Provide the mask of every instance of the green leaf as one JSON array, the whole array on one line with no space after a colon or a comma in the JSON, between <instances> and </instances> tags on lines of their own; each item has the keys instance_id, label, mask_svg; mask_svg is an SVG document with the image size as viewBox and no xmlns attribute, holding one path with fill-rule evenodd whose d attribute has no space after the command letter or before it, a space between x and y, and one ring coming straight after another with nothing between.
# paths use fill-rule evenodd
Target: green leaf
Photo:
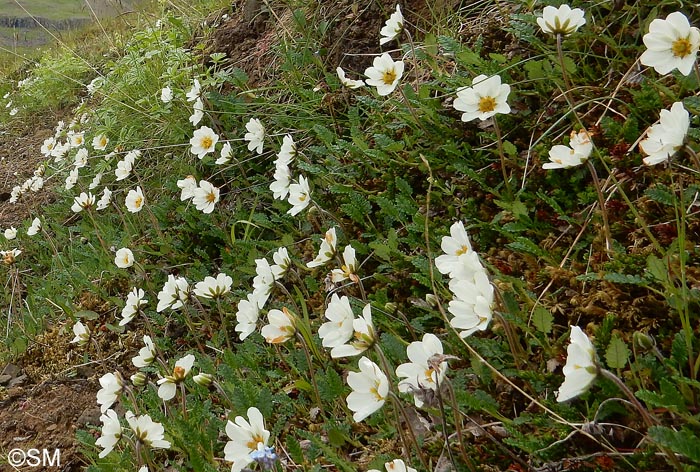
<instances>
[{"instance_id":1,"label":"green leaf","mask_svg":"<svg viewBox=\"0 0 700 472\"><path fill-rule=\"evenodd\" d=\"M668 206L673 206L675 201L676 201L676 197L671 190L660 184L658 184L653 187L648 188L645 193L650 199L658 203Z\"/></svg>"},{"instance_id":2,"label":"green leaf","mask_svg":"<svg viewBox=\"0 0 700 472\"><path fill-rule=\"evenodd\" d=\"M687 405L685 400L679 391L677 386L664 378L660 382L660 387L661 393L647 390L641 390L635 393L637 397L651 407L658 408L666 408L678 413L683 413L687 412Z\"/></svg>"},{"instance_id":3,"label":"green leaf","mask_svg":"<svg viewBox=\"0 0 700 472\"><path fill-rule=\"evenodd\" d=\"M700 463L700 438L695 434L687 430L683 429L679 431L675 431L667 427L661 426L653 426L648 429L648 434L651 439L658 444L669 448L673 451L686 457L696 463Z\"/></svg>"},{"instance_id":4,"label":"green leaf","mask_svg":"<svg viewBox=\"0 0 700 472\"><path fill-rule=\"evenodd\" d=\"M665 262L654 255L650 254L647 258L647 270L650 275L655 279L660 282L665 283L669 283L669 277L668 268Z\"/></svg>"},{"instance_id":5,"label":"green leaf","mask_svg":"<svg viewBox=\"0 0 700 472\"><path fill-rule=\"evenodd\" d=\"M629 358L630 352L625 342L615 334L612 337L605 354L607 364L610 368L617 369L621 369L626 365Z\"/></svg>"},{"instance_id":6,"label":"green leaf","mask_svg":"<svg viewBox=\"0 0 700 472\"><path fill-rule=\"evenodd\" d=\"M369 201L363 196L357 193L351 193L347 195L349 202L341 205L341 210L357 223L363 223L365 219L371 211L372 207Z\"/></svg>"},{"instance_id":7,"label":"green leaf","mask_svg":"<svg viewBox=\"0 0 700 472\"><path fill-rule=\"evenodd\" d=\"M99 314L93 311L89 310L82 310L80 311L79 311L74 314L75 318L81 318L87 320L94 320L99 318Z\"/></svg>"},{"instance_id":8,"label":"green leaf","mask_svg":"<svg viewBox=\"0 0 700 472\"><path fill-rule=\"evenodd\" d=\"M554 320L553 316L549 310L542 306L537 306L534 311L532 317L532 322L535 327L541 332L548 334L552 331L553 320Z\"/></svg>"},{"instance_id":9,"label":"green leaf","mask_svg":"<svg viewBox=\"0 0 700 472\"><path fill-rule=\"evenodd\" d=\"M286 447L287 451L296 464L303 464L305 461L303 450L300 445L298 440L290 434L286 438Z\"/></svg>"},{"instance_id":10,"label":"green leaf","mask_svg":"<svg viewBox=\"0 0 700 472\"><path fill-rule=\"evenodd\" d=\"M644 280L640 276L628 274L612 273L606 273L603 278L604 280L615 283L622 284L644 285Z\"/></svg>"},{"instance_id":11,"label":"green leaf","mask_svg":"<svg viewBox=\"0 0 700 472\"><path fill-rule=\"evenodd\" d=\"M522 252L530 254L547 259L549 259L549 255L538 245L531 240L527 238L523 237L519 237L511 243L507 244L507 247L517 252Z\"/></svg>"}]
</instances>

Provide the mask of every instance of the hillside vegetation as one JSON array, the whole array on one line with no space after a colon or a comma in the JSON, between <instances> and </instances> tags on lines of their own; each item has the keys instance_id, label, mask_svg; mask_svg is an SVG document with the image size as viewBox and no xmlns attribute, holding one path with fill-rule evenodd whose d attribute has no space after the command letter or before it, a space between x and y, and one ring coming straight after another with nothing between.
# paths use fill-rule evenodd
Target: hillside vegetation
<instances>
[{"instance_id":1,"label":"hillside vegetation","mask_svg":"<svg viewBox=\"0 0 700 472\"><path fill-rule=\"evenodd\" d=\"M89 407L100 406L99 417L72 422L79 447L70 453L75 471L378 470L405 471L699 470L699 314L700 88L700 10L671 1L556 4L513 1L446 2L405 1L337 2L169 0L46 53L29 65L3 71L0 129L7 173L0 245L7 280L3 293L4 361L20 366L34 385L90 385ZM0 390L5 424L30 397L10 388Z\"/></svg>"}]
</instances>

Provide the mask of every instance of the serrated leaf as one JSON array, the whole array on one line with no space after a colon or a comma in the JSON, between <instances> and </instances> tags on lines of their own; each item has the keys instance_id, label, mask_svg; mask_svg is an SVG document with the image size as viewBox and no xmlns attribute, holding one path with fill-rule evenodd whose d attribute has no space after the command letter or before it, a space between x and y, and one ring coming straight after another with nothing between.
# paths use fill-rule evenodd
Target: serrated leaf
<instances>
[{"instance_id":1,"label":"serrated leaf","mask_svg":"<svg viewBox=\"0 0 700 472\"><path fill-rule=\"evenodd\" d=\"M99 318L99 314L93 311L89 310L82 310L80 311L79 311L74 314L75 318L79 318L87 320L94 320Z\"/></svg>"},{"instance_id":2,"label":"serrated leaf","mask_svg":"<svg viewBox=\"0 0 700 472\"><path fill-rule=\"evenodd\" d=\"M656 185L653 187L651 187L646 190L645 193L650 199L658 203L668 206L673 206L676 199L675 195L666 187L661 185Z\"/></svg>"},{"instance_id":3,"label":"serrated leaf","mask_svg":"<svg viewBox=\"0 0 700 472\"><path fill-rule=\"evenodd\" d=\"M529 239L523 237L519 237L514 241L508 244L507 243L507 247L517 252L521 252L528 253L534 255L538 257L547 258L549 257L547 253L539 246Z\"/></svg>"},{"instance_id":4,"label":"serrated leaf","mask_svg":"<svg viewBox=\"0 0 700 472\"><path fill-rule=\"evenodd\" d=\"M363 196L357 193L350 193L347 197L349 202L341 205L341 209L357 223L362 223L370 212L372 208L370 202Z\"/></svg>"},{"instance_id":5,"label":"serrated leaf","mask_svg":"<svg viewBox=\"0 0 700 472\"><path fill-rule=\"evenodd\" d=\"M547 334L551 332L554 318L549 310L542 306L537 306L534 311L532 317L532 322L535 327L541 332Z\"/></svg>"},{"instance_id":6,"label":"serrated leaf","mask_svg":"<svg viewBox=\"0 0 700 472\"><path fill-rule=\"evenodd\" d=\"M611 339L605 354L607 364L610 368L617 369L621 369L626 365L629 358L630 352L625 342L617 335L613 335Z\"/></svg>"},{"instance_id":7,"label":"serrated leaf","mask_svg":"<svg viewBox=\"0 0 700 472\"><path fill-rule=\"evenodd\" d=\"M669 277L668 268L665 262L661 259L652 254L647 257L647 269L648 273L658 281L661 282L669 282Z\"/></svg>"},{"instance_id":8,"label":"serrated leaf","mask_svg":"<svg viewBox=\"0 0 700 472\"><path fill-rule=\"evenodd\" d=\"M651 407L658 408L666 408L675 412L680 413L687 412L687 408L686 401L680 393L676 385L665 379L661 379L660 384L661 393L647 390L642 390L635 393L637 397Z\"/></svg>"},{"instance_id":9,"label":"serrated leaf","mask_svg":"<svg viewBox=\"0 0 700 472\"><path fill-rule=\"evenodd\" d=\"M679 431L675 431L667 427L661 426L653 426L648 429L648 434L651 439L658 444L669 448L673 451L686 457L696 463L700 463L700 437L690 431L683 429Z\"/></svg>"},{"instance_id":10,"label":"serrated leaf","mask_svg":"<svg viewBox=\"0 0 700 472\"><path fill-rule=\"evenodd\" d=\"M290 434L286 438L286 450L289 454L296 464L303 464L305 461L303 450L300 445L298 440Z\"/></svg>"},{"instance_id":11,"label":"serrated leaf","mask_svg":"<svg viewBox=\"0 0 700 472\"><path fill-rule=\"evenodd\" d=\"M611 282L620 284L624 284L643 285L645 281L639 276L630 274L610 273L606 273L603 278L605 280Z\"/></svg>"}]
</instances>

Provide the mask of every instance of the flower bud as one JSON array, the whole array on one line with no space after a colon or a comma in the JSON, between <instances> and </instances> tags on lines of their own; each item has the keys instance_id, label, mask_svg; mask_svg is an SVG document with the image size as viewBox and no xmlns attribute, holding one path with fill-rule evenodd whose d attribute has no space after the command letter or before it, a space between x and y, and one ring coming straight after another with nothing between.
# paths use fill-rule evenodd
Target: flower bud
<instances>
[{"instance_id":1,"label":"flower bud","mask_svg":"<svg viewBox=\"0 0 700 472\"><path fill-rule=\"evenodd\" d=\"M396 304L392 302L389 302L385 304L385 310L390 313L392 313L396 312L398 308L397 304Z\"/></svg>"},{"instance_id":2,"label":"flower bud","mask_svg":"<svg viewBox=\"0 0 700 472\"><path fill-rule=\"evenodd\" d=\"M147 381L147 378L145 373L141 372L137 372L137 373L131 376L130 378L133 385L139 387L146 385Z\"/></svg>"},{"instance_id":3,"label":"flower bud","mask_svg":"<svg viewBox=\"0 0 700 472\"><path fill-rule=\"evenodd\" d=\"M649 335L640 331L635 331L633 335L633 342L636 347L643 351L648 351L654 348L656 344L652 336Z\"/></svg>"},{"instance_id":4,"label":"flower bud","mask_svg":"<svg viewBox=\"0 0 700 472\"><path fill-rule=\"evenodd\" d=\"M205 387L209 387L213 381L213 376L210 374L205 373L201 373L196 375L193 377L194 382L201 386Z\"/></svg>"},{"instance_id":5,"label":"flower bud","mask_svg":"<svg viewBox=\"0 0 700 472\"><path fill-rule=\"evenodd\" d=\"M430 293L426 294L425 299L426 303L432 308L436 308L438 304L437 303L437 298L434 294Z\"/></svg>"}]
</instances>

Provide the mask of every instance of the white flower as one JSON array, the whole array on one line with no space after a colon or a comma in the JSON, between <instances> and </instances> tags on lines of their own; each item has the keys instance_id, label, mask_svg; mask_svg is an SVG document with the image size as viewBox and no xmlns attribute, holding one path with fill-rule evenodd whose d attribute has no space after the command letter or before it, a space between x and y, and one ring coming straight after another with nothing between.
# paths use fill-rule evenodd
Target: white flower
<instances>
[{"instance_id":1,"label":"white flower","mask_svg":"<svg viewBox=\"0 0 700 472\"><path fill-rule=\"evenodd\" d=\"M96 440L95 444L103 449L99 454L98 458L104 458L111 452L121 437L122 429L116 412L111 409L107 409L105 413L101 415L100 420L103 424L101 431L101 436Z\"/></svg>"},{"instance_id":2,"label":"white flower","mask_svg":"<svg viewBox=\"0 0 700 472\"><path fill-rule=\"evenodd\" d=\"M649 26L649 32L643 36L643 41L647 49L640 57L640 62L644 65L653 67L657 73L664 75L676 69L685 76L689 75L695 64L697 54L700 47L700 30L696 27L691 27L687 17L679 12L673 12L664 19L654 19Z\"/></svg>"},{"instance_id":3,"label":"white flower","mask_svg":"<svg viewBox=\"0 0 700 472\"><path fill-rule=\"evenodd\" d=\"M95 77L86 87L86 89L89 95L91 95L98 89L103 85L105 80L104 77Z\"/></svg>"},{"instance_id":4,"label":"white flower","mask_svg":"<svg viewBox=\"0 0 700 472\"><path fill-rule=\"evenodd\" d=\"M256 267L256 275L253 280L253 284L254 292L257 294L261 309L264 306L275 283L275 275L268 261L265 258L255 259Z\"/></svg>"},{"instance_id":5,"label":"white flower","mask_svg":"<svg viewBox=\"0 0 700 472\"><path fill-rule=\"evenodd\" d=\"M190 354L178 360L175 365L172 374L158 380L159 389L158 390L158 396L165 401L171 400L176 395L176 386L183 381L193 366L195 359L194 355Z\"/></svg>"},{"instance_id":6,"label":"white flower","mask_svg":"<svg viewBox=\"0 0 700 472\"><path fill-rule=\"evenodd\" d=\"M140 443L155 448L162 448L169 449L172 444L164 439L164 429L162 424L153 421L150 416L146 414L136 417L131 411L127 411L125 417L132 430L135 434L135 439Z\"/></svg>"},{"instance_id":7,"label":"white flower","mask_svg":"<svg viewBox=\"0 0 700 472\"><path fill-rule=\"evenodd\" d=\"M372 322L371 309L371 305L367 304L363 309L362 316L353 320L353 340L349 340L344 344L336 346L331 349L331 357L335 358L359 355L373 345L376 341L376 333Z\"/></svg>"},{"instance_id":8,"label":"white flower","mask_svg":"<svg viewBox=\"0 0 700 472\"><path fill-rule=\"evenodd\" d=\"M36 192L40 190L44 185L44 181L43 177L39 176L32 176L28 181L29 185L29 189L33 192Z\"/></svg>"},{"instance_id":9,"label":"white flower","mask_svg":"<svg viewBox=\"0 0 700 472\"><path fill-rule=\"evenodd\" d=\"M188 298L189 286L186 279L182 277L176 277L169 273L167 280L162 289L157 295L158 303L156 310L160 312L168 308L175 310L183 306L186 302Z\"/></svg>"},{"instance_id":10,"label":"white flower","mask_svg":"<svg viewBox=\"0 0 700 472\"><path fill-rule=\"evenodd\" d=\"M116 373L109 373L102 376L99 380L99 382L102 388L97 392L97 402L101 407L101 412L105 413L117 399L123 388L124 384L122 379L118 372Z\"/></svg>"},{"instance_id":11,"label":"white flower","mask_svg":"<svg viewBox=\"0 0 700 472\"><path fill-rule=\"evenodd\" d=\"M401 31L403 27L404 19L400 9L400 7L397 3L396 10L385 23L383 27L380 31L381 38L379 42L380 46L385 44L391 41L397 37Z\"/></svg>"},{"instance_id":12,"label":"white flower","mask_svg":"<svg viewBox=\"0 0 700 472\"><path fill-rule=\"evenodd\" d=\"M129 153L124 159L117 162L117 167L115 171L116 180L119 181L126 179L130 175L133 168L134 160L133 158L129 158Z\"/></svg>"},{"instance_id":13,"label":"white flower","mask_svg":"<svg viewBox=\"0 0 700 472\"><path fill-rule=\"evenodd\" d=\"M287 164L281 163L276 165L275 169L274 178L275 180L270 184L269 188L273 193L273 198L283 200L286 198L289 192L291 180L291 173Z\"/></svg>"},{"instance_id":14,"label":"white flower","mask_svg":"<svg viewBox=\"0 0 700 472\"><path fill-rule=\"evenodd\" d=\"M231 470L233 472L240 472L249 464L253 462L250 453L258 450L258 445L267 446L270 434L265 428L263 416L258 409L254 407L250 407L247 411L248 420L238 415L233 422L229 420L225 428L226 433L230 440L225 446L224 451L224 460L233 463Z\"/></svg>"},{"instance_id":15,"label":"white flower","mask_svg":"<svg viewBox=\"0 0 700 472\"><path fill-rule=\"evenodd\" d=\"M219 273L216 278L209 276L205 277L204 281L199 282L195 285L194 292L198 297L213 299L220 298L224 295L230 292L233 281L231 277L224 273Z\"/></svg>"},{"instance_id":16,"label":"white flower","mask_svg":"<svg viewBox=\"0 0 700 472\"><path fill-rule=\"evenodd\" d=\"M73 330L75 337L71 341L71 343L76 343L80 346L85 345L88 341L90 337L90 332L88 328L83 325L81 321L77 321L73 326Z\"/></svg>"},{"instance_id":17,"label":"white flower","mask_svg":"<svg viewBox=\"0 0 700 472\"><path fill-rule=\"evenodd\" d=\"M11 228L7 228L4 232L4 236L7 240L11 240L15 239L17 235L17 231L15 227L9 227Z\"/></svg>"},{"instance_id":18,"label":"white flower","mask_svg":"<svg viewBox=\"0 0 700 472\"><path fill-rule=\"evenodd\" d=\"M49 157L51 154L56 144L56 141L54 137L50 137L46 139L45 139L40 149L40 151L45 157Z\"/></svg>"},{"instance_id":19,"label":"white flower","mask_svg":"<svg viewBox=\"0 0 700 472\"><path fill-rule=\"evenodd\" d=\"M460 120L467 122L478 118L483 121L499 113L503 114L510 113L510 107L506 101L510 92L510 86L507 84L501 84L501 78L497 75L487 78L487 75L479 75L473 79L472 87L462 87L457 90L457 97L454 101L453 105L456 110L464 112Z\"/></svg>"},{"instance_id":20,"label":"white flower","mask_svg":"<svg viewBox=\"0 0 700 472\"><path fill-rule=\"evenodd\" d=\"M177 185L181 190L180 200L185 201L193 197L198 186L195 177L189 174L185 179L179 180L177 181Z\"/></svg>"},{"instance_id":21,"label":"white flower","mask_svg":"<svg viewBox=\"0 0 700 472\"><path fill-rule=\"evenodd\" d=\"M28 229L27 231L27 235L32 236L36 235L40 230L41 228L41 220L37 217L33 219L32 223Z\"/></svg>"},{"instance_id":22,"label":"white flower","mask_svg":"<svg viewBox=\"0 0 700 472\"><path fill-rule=\"evenodd\" d=\"M193 136L190 140L191 147L190 152L197 155L200 160L207 154L215 151L215 146L219 139L219 136L210 128L206 126L203 126L194 132Z\"/></svg>"},{"instance_id":23,"label":"white flower","mask_svg":"<svg viewBox=\"0 0 700 472\"><path fill-rule=\"evenodd\" d=\"M6 265L14 264L16 257L20 255L22 251L16 248L14 248L10 250L4 250L0 251L0 257L2 258L2 262Z\"/></svg>"},{"instance_id":24,"label":"white flower","mask_svg":"<svg viewBox=\"0 0 700 472\"><path fill-rule=\"evenodd\" d=\"M70 132L69 131L68 136L70 140L70 144L71 148L77 148L83 145L84 143L84 133L80 132Z\"/></svg>"},{"instance_id":25,"label":"white flower","mask_svg":"<svg viewBox=\"0 0 700 472\"><path fill-rule=\"evenodd\" d=\"M296 331L295 322L296 324L296 318L294 314L290 313L286 307L283 307L282 310L275 309L268 311L268 324L264 326L261 330L262 335L268 343L275 344L284 343L295 335Z\"/></svg>"},{"instance_id":26,"label":"white flower","mask_svg":"<svg viewBox=\"0 0 700 472\"><path fill-rule=\"evenodd\" d=\"M291 260L288 253L286 247L280 247L273 255L273 261L276 263L270 267L270 269L274 276L275 280L279 280L284 276L288 269L291 264Z\"/></svg>"},{"instance_id":27,"label":"white flower","mask_svg":"<svg viewBox=\"0 0 700 472\"><path fill-rule=\"evenodd\" d=\"M321 245L318 254L315 259L307 263L307 268L313 268L321 266L332 259L336 252L337 237L335 228L333 227L326 232L321 240Z\"/></svg>"},{"instance_id":28,"label":"white flower","mask_svg":"<svg viewBox=\"0 0 700 472\"><path fill-rule=\"evenodd\" d=\"M353 89L357 89L362 87L365 85L364 81L360 80L347 79L345 72L341 67L337 67L336 71L340 81L342 85L348 88Z\"/></svg>"},{"instance_id":29,"label":"white flower","mask_svg":"<svg viewBox=\"0 0 700 472\"><path fill-rule=\"evenodd\" d=\"M163 103L169 103L173 98L173 93L172 89L168 86L162 88L161 92L160 99Z\"/></svg>"},{"instance_id":30,"label":"white flower","mask_svg":"<svg viewBox=\"0 0 700 472\"><path fill-rule=\"evenodd\" d=\"M220 165L226 164L230 159L232 156L232 150L231 146L229 142L227 142L223 144L221 151L220 156L215 162L215 164Z\"/></svg>"},{"instance_id":31,"label":"white flower","mask_svg":"<svg viewBox=\"0 0 700 472\"><path fill-rule=\"evenodd\" d=\"M71 208L75 213L79 213L84 209L88 209L92 207L95 203L95 196L91 193L80 192L82 193L74 198L74 202Z\"/></svg>"},{"instance_id":32,"label":"white flower","mask_svg":"<svg viewBox=\"0 0 700 472\"><path fill-rule=\"evenodd\" d=\"M140 186L136 186L138 187L129 191L126 197L125 201L125 205L128 211L132 213L136 213L141 211L143 207L145 202L145 198L142 190Z\"/></svg>"},{"instance_id":33,"label":"white flower","mask_svg":"<svg viewBox=\"0 0 700 472\"><path fill-rule=\"evenodd\" d=\"M360 278L356 275L357 265L357 261L355 255L355 249L349 245L345 247L343 254L343 264L340 269L333 269L331 272L331 279L333 283L338 283L348 279L354 282L358 282Z\"/></svg>"},{"instance_id":34,"label":"white flower","mask_svg":"<svg viewBox=\"0 0 700 472\"><path fill-rule=\"evenodd\" d=\"M288 202L293 206L286 212L291 215L295 216L307 207L311 201L309 184L307 179L302 175L300 175L297 183L290 184Z\"/></svg>"},{"instance_id":35,"label":"white flower","mask_svg":"<svg viewBox=\"0 0 700 472\"><path fill-rule=\"evenodd\" d=\"M248 143L248 150L252 151L255 150L260 155L263 151L263 147L265 135L265 129L260 120L255 118L251 118L246 125L247 132L244 136L244 138Z\"/></svg>"},{"instance_id":36,"label":"white flower","mask_svg":"<svg viewBox=\"0 0 700 472\"><path fill-rule=\"evenodd\" d=\"M96 206L96 210L102 210L106 208L109 204L111 200L111 197L112 193L109 189L105 187L102 195Z\"/></svg>"},{"instance_id":37,"label":"white flower","mask_svg":"<svg viewBox=\"0 0 700 472\"><path fill-rule=\"evenodd\" d=\"M347 295L340 298L334 293L332 296L324 315L329 321L322 324L318 330L318 334L322 341L322 346L332 348L343 345L351 339L354 333L353 323L354 321L354 315Z\"/></svg>"},{"instance_id":38,"label":"white flower","mask_svg":"<svg viewBox=\"0 0 700 472\"><path fill-rule=\"evenodd\" d=\"M115 260L115 264L120 268L126 268L130 267L134 264L135 260L132 251L128 248L122 248L116 251Z\"/></svg>"},{"instance_id":39,"label":"white flower","mask_svg":"<svg viewBox=\"0 0 700 472\"><path fill-rule=\"evenodd\" d=\"M682 147L689 128L690 122L689 114L685 109L682 102L675 102L672 106L670 110L661 110L659 122L653 125L648 129L646 138L639 143L640 148L647 156L642 161L647 165L654 165L668 160L676 151Z\"/></svg>"},{"instance_id":40,"label":"white flower","mask_svg":"<svg viewBox=\"0 0 700 472\"><path fill-rule=\"evenodd\" d=\"M201 86L199 80L198 82L198 78L193 80L193 85L189 92L187 94L186 93L187 101L194 101L198 98L200 97L201 90Z\"/></svg>"},{"instance_id":41,"label":"white flower","mask_svg":"<svg viewBox=\"0 0 700 472\"><path fill-rule=\"evenodd\" d=\"M445 254L438 256L435 260L435 264L440 273L453 277L453 272L457 269L458 257L473 250L468 235L462 221L456 221L450 228L450 236L444 236L441 241L441 248Z\"/></svg>"},{"instance_id":42,"label":"white flower","mask_svg":"<svg viewBox=\"0 0 700 472\"><path fill-rule=\"evenodd\" d=\"M100 185L102 177L103 177L103 173L99 172L101 173L96 174L92 181L89 185L88 190L92 190L96 188Z\"/></svg>"},{"instance_id":43,"label":"white flower","mask_svg":"<svg viewBox=\"0 0 700 472\"><path fill-rule=\"evenodd\" d=\"M549 153L550 162L543 164L543 169L553 169L574 167L583 164L588 158L593 150L593 145L587 130L583 129L578 132L572 131L570 138L570 146L560 145L553 146Z\"/></svg>"},{"instance_id":44,"label":"white flower","mask_svg":"<svg viewBox=\"0 0 700 472\"><path fill-rule=\"evenodd\" d=\"M109 140L106 135L102 134L98 135L93 138L92 145L95 150L105 150L109 141Z\"/></svg>"},{"instance_id":45,"label":"white flower","mask_svg":"<svg viewBox=\"0 0 700 472\"><path fill-rule=\"evenodd\" d=\"M275 163L276 167L283 163L288 165L292 162L295 157L297 153L297 149L295 144L291 135L288 134L283 137L283 143L278 154Z\"/></svg>"},{"instance_id":46,"label":"white flower","mask_svg":"<svg viewBox=\"0 0 700 472\"><path fill-rule=\"evenodd\" d=\"M258 298L259 292L254 292L247 295L247 298L240 300L237 306L236 319L238 323L235 327L235 331L239 333L240 340L242 341L252 334L255 329L259 316L261 307Z\"/></svg>"},{"instance_id":47,"label":"white flower","mask_svg":"<svg viewBox=\"0 0 700 472\"><path fill-rule=\"evenodd\" d=\"M68 190L72 189L77 182L79 174L79 169L77 168L73 168L69 173L69 174L65 181L65 189Z\"/></svg>"},{"instance_id":48,"label":"white flower","mask_svg":"<svg viewBox=\"0 0 700 472\"><path fill-rule=\"evenodd\" d=\"M73 164L75 168L82 168L86 166L88 161L88 152L87 148L80 148L77 152L74 158L74 164Z\"/></svg>"},{"instance_id":49,"label":"white flower","mask_svg":"<svg viewBox=\"0 0 700 472\"><path fill-rule=\"evenodd\" d=\"M492 307L494 300L494 290L484 269L474 273L471 278L453 279L450 283L450 290L454 293L456 298L450 301L448 310L454 317L450 322L451 326L460 331L460 337L465 338L477 331L482 331L486 330L492 318ZM465 258L469 253L460 257Z\"/></svg>"},{"instance_id":50,"label":"white flower","mask_svg":"<svg viewBox=\"0 0 700 472\"><path fill-rule=\"evenodd\" d=\"M56 144L51 152L51 156L53 156L55 162L59 162L63 160L64 156L70 149L70 141L65 143L56 143Z\"/></svg>"},{"instance_id":51,"label":"white flower","mask_svg":"<svg viewBox=\"0 0 700 472\"><path fill-rule=\"evenodd\" d=\"M402 459L395 459L395 460L385 463L385 468L387 472L417 472L417 470L411 467L406 465ZM367 472L381 472L375 469L372 469Z\"/></svg>"},{"instance_id":52,"label":"white flower","mask_svg":"<svg viewBox=\"0 0 700 472\"><path fill-rule=\"evenodd\" d=\"M563 369L565 380L557 392L557 402L563 402L582 394L591 386L597 376L598 370L596 351L594 347L584 332L577 326L571 326L570 343L567 349L567 358L566 363Z\"/></svg>"},{"instance_id":53,"label":"white flower","mask_svg":"<svg viewBox=\"0 0 700 472\"><path fill-rule=\"evenodd\" d=\"M189 119L190 123L191 121L192 126L196 126L200 122L204 115L203 111L204 107L203 101L199 98L196 98L195 102L193 105L193 112Z\"/></svg>"},{"instance_id":54,"label":"white flower","mask_svg":"<svg viewBox=\"0 0 700 472\"><path fill-rule=\"evenodd\" d=\"M145 346L139 350L139 354L131 359L134 366L138 368L142 368L147 366L151 364L154 360L156 355L156 349L154 344L150 336L146 335L143 338Z\"/></svg>"},{"instance_id":55,"label":"white flower","mask_svg":"<svg viewBox=\"0 0 700 472\"><path fill-rule=\"evenodd\" d=\"M142 289L134 287L129 293L126 300L125 305L121 313L122 319L119 324L119 326L123 326L129 323L137 314L142 306L146 305L148 302L145 298L145 293Z\"/></svg>"},{"instance_id":56,"label":"white flower","mask_svg":"<svg viewBox=\"0 0 700 472\"><path fill-rule=\"evenodd\" d=\"M569 5L564 4L557 8L548 5L544 8L542 17L537 18L537 22L544 33L555 35L559 34L566 36L571 34L587 22L584 17L584 11L578 8L571 9Z\"/></svg>"},{"instance_id":57,"label":"white flower","mask_svg":"<svg viewBox=\"0 0 700 472\"><path fill-rule=\"evenodd\" d=\"M398 387L400 392L406 392L414 394L414 402L417 407L422 407L424 402L420 394L421 391L427 389L436 391L441 384L444 378L447 367L447 362L440 363L437 370L431 360L432 356L443 354L443 348L439 339L431 333L427 333L423 336L422 341L414 341L407 348L407 355L410 362L399 365L396 369L396 375L404 379L399 382Z\"/></svg>"},{"instance_id":58,"label":"white flower","mask_svg":"<svg viewBox=\"0 0 700 472\"><path fill-rule=\"evenodd\" d=\"M206 214L212 213L215 207L215 204L220 200L220 192L218 188L214 186L206 180L201 180L198 187L194 191L193 199L192 201L196 208Z\"/></svg>"},{"instance_id":59,"label":"white flower","mask_svg":"<svg viewBox=\"0 0 700 472\"><path fill-rule=\"evenodd\" d=\"M11 109L9 113L9 116L15 116L19 111L19 109L15 107Z\"/></svg>"},{"instance_id":60,"label":"white flower","mask_svg":"<svg viewBox=\"0 0 700 472\"><path fill-rule=\"evenodd\" d=\"M347 378L347 383L353 389L346 399L348 408L354 412L353 416L354 422L359 422L378 410L383 406L389 392L389 382L386 376L377 365L367 358L363 356L359 361L360 372L349 372Z\"/></svg>"},{"instance_id":61,"label":"white flower","mask_svg":"<svg viewBox=\"0 0 700 472\"><path fill-rule=\"evenodd\" d=\"M404 65L403 61L398 61L394 62L388 53L385 53L373 60L373 66L366 69L364 74L369 78L365 80L368 86L376 86L378 95L382 96L386 96L392 93L397 86L402 76L404 69Z\"/></svg>"}]
</instances>

